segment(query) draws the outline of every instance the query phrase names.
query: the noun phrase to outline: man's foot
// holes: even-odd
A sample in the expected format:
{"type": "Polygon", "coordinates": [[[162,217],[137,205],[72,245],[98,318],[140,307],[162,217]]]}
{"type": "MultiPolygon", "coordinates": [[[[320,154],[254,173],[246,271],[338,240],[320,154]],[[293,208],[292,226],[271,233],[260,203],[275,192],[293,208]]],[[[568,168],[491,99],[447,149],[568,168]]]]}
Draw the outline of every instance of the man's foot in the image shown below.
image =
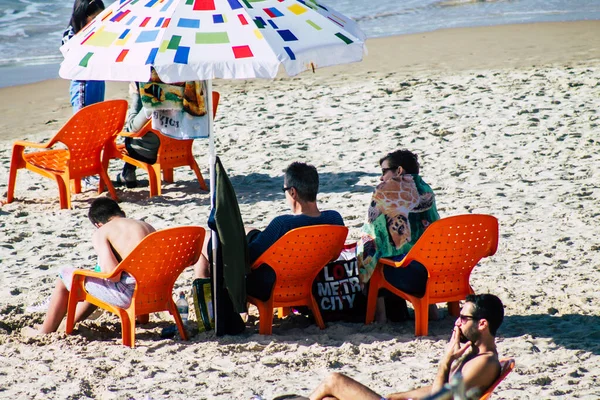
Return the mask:
{"type": "Polygon", "coordinates": [[[137,180],[135,177],[132,179],[126,179],[121,172],[116,177],[115,181],[118,186],[125,186],[128,188],[135,188],[139,185],[137,185],[137,180]]]}

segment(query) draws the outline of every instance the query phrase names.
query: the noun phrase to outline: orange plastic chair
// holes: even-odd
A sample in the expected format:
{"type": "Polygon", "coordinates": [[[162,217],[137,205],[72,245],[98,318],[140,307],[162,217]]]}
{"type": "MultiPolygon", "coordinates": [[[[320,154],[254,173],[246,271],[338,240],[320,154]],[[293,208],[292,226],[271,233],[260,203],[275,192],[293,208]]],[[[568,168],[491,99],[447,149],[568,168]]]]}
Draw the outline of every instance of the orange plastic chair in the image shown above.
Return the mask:
{"type": "Polygon", "coordinates": [[[193,226],[185,226],[161,230],[146,236],[126,258],[120,262],[113,272],[107,273],[100,273],[87,270],[76,270],[73,275],[72,287],[69,296],[66,326],[66,334],[73,332],[76,307],[78,302],[86,301],[120,316],[122,327],[122,344],[133,348],[135,343],[135,317],[161,311],[168,311],[174,318],[182,338],[187,341],[187,336],[182,321],[172,297],[174,283],[185,268],[194,264],[199,258],[205,234],[204,228],[193,226]],[[85,277],[95,277],[107,279],[119,276],[122,272],[126,272],[135,278],[136,284],[130,306],[126,309],[107,304],[87,293],[85,286],[85,277]]]}
{"type": "Polygon", "coordinates": [[[81,179],[88,176],[99,175],[102,187],[102,181],[106,184],[113,199],[117,200],[117,196],[108,176],[106,168],[102,166],[101,153],[106,143],[113,140],[123,128],[128,103],[124,100],[110,100],[90,105],[83,108],[73,115],[52,139],[46,144],[18,141],[14,143],[11,161],[7,197],[7,203],[11,203],[14,199],[14,193],[17,173],[19,169],[25,168],[56,181],[58,185],[61,209],[71,208],[71,188],[69,184],[73,183],[73,193],[81,193],[81,179]],[[46,150],[27,153],[23,150],[27,147],[42,149],[46,150]],[[66,149],[49,149],[57,143],[65,144],[66,149]]]}
{"type": "MultiPolygon", "coordinates": [[[[149,174],[150,197],[162,195],[161,170],[163,174],[163,180],[170,183],[174,181],[173,176],[173,169],[177,167],[188,166],[193,170],[199,182],[200,186],[204,191],[208,189],[192,152],[193,139],[185,140],[173,139],[160,133],[159,131],[151,129],[152,122],[148,121],[140,131],[132,133],[126,132],[122,132],[119,136],[130,137],[141,137],[151,130],[154,133],[159,137],[160,145],[157,154],[157,160],[154,164],[150,164],[134,159],[127,154],[124,144],[111,143],[107,148],[102,161],[107,169],[110,159],[119,159],[143,169],[149,174]]],[[[219,93],[213,91],[213,118],[216,116],[220,95],[219,93]]]]}
{"type": "MultiPolygon", "coordinates": [[[[318,326],[324,330],[325,325],[316,302],[312,293],[312,284],[320,270],[329,262],[339,256],[347,235],[348,230],[345,226],[327,225],[315,225],[291,230],[279,239],[254,262],[252,269],[256,269],[263,264],[269,265],[277,273],[272,295],[268,301],[264,302],[251,296],[247,296],[248,302],[256,305],[259,311],[259,333],[265,335],[272,335],[273,315],[274,308],[284,307],[288,309],[293,306],[308,306],[311,310],[318,326]]],[[[283,317],[286,313],[279,309],[279,318],[283,317]]]]}
{"type": "Polygon", "coordinates": [[[501,368],[501,372],[499,377],[494,382],[483,394],[480,400],[485,400],[489,399],[493,391],[506,377],[515,367],[515,359],[510,358],[500,360],[501,368]]]}
{"type": "Polygon", "coordinates": [[[469,281],[471,271],[482,258],[495,254],[498,242],[498,220],[491,215],[468,214],[439,219],[429,226],[401,262],[381,257],[370,280],[366,319],[366,324],[373,323],[379,289],[386,289],[398,296],[412,303],[415,311],[415,336],[424,336],[428,335],[428,305],[447,301],[450,315],[459,316],[459,301],[474,293],[469,281]],[[414,260],[425,266],[428,272],[428,278],[425,294],[421,299],[399,290],[386,281],[383,272],[384,265],[401,268],[406,266],[414,260]]]}

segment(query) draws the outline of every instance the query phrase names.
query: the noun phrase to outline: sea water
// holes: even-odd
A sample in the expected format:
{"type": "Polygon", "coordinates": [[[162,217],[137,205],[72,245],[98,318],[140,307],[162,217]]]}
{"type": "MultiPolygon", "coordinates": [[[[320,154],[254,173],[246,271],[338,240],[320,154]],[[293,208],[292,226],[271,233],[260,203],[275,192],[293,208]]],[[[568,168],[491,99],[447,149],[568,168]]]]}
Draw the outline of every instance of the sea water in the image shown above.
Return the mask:
{"type": "MultiPolygon", "coordinates": [[[[447,28],[555,21],[566,21],[600,19],[600,0],[322,0],[326,4],[356,21],[368,37],[377,37],[421,32],[447,28]]],[[[68,27],[73,1],[39,0],[0,0],[0,87],[33,82],[58,77],[58,64],[63,60],[59,50],[63,31],[68,27]]],[[[106,7],[112,4],[112,0],[105,0],[106,7]]]]}

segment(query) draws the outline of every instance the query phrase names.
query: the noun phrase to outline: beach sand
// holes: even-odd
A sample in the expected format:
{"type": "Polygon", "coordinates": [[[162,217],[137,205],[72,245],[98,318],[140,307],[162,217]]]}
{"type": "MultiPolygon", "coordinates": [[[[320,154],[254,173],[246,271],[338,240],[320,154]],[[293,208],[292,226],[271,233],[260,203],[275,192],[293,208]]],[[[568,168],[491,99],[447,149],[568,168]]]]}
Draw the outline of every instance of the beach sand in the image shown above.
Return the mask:
{"type": "MultiPolygon", "coordinates": [[[[471,283],[477,293],[496,293],[506,305],[506,318],[497,335],[500,357],[515,357],[517,368],[497,389],[495,399],[600,398],[600,285],[599,174],[600,21],[447,30],[368,41],[369,54],[362,63],[319,70],[292,78],[214,83],[221,96],[215,127],[217,149],[235,187],[245,224],[263,227],[275,216],[287,211],[281,189],[283,168],[294,159],[314,163],[321,175],[320,208],[340,211],[353,239],[358,239],[372,189],[379,179],[378,157],[395,148],[408,148],[420,155],[423,177],[435,190],[440,216],[482,212],[496,216],[501,226],[498,252],[473,269],[471,283]]],[[[276,324],[273,336],[258,336],[255,311],[244,334],[217,338],[213,333],[195,334],[189,342],[159,338],[160,330],[172,320],[166,315],[154,314],[148,327],[137,327],[136,349],[121,347],[119,319],[108,315],[79,325],[72,336],[59,332],[40,339],[22,338],[20,328],[42,322],[43,314],[26,314],[25,307],[50,295],[59,266],[91,267],[96,260],[89,240],[94,229],[86,218],[88,203],[97,196],[92,188],[73,196],[74,210],[59,210],[57,190],[52,181],[22,170],[17,178],[16,202],[0,207],[0,398],[38,399],[55,398],[249,399],[254,393],[268,399],[288,392],[306,395],[331,371],[347,373],[383,395],[431,383],[454,321],[450,316],[429,324],[429,337],[414,338],[414,322],[380,325],[331,323],[322,331],[297,316],[276,324]]],[[[5,197],[12,142],[16,139],[46,140],[70,117],[66,80],[0,89],[0,195],[5,197]]],[[[165,195],[148,200],[148,187],[117,191],[128,216],[145,220],[158,228],[192,224],[205,226],[209,209],[209,195],[200,191],[191,170],[175,170],[175,183],[163,185],[165,195]]],[[[194,150],[204,175],[208,175],[207,141],[195,141],[194,150]]],[[[126,98],[126,83],[108,83],[108,98],[126,98]]],[[[190,289],[192,271],[185,271],[176,284],[176,291],[190,289]]],[[[113,160],[109,173],[113,177],[121,165],[113,160]]],[[[141,171],[138,176],[142,182],[148,179],[141,171]]]]}

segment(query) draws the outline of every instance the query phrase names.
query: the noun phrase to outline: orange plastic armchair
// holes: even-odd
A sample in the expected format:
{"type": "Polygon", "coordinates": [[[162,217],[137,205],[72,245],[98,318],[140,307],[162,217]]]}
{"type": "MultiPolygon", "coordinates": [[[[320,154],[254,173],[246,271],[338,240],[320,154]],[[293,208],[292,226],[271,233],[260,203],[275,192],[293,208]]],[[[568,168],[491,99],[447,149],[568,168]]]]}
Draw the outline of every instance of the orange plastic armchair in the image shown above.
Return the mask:
{"type": "MultiPolygon", "coordinates": [[[[148,121],[140,131],[132,133],[124,132],[119,135],[129,137],[141,137],[151,130],[154,133],[159,137],[160,145],[157,154],[157,161],[153,164],[149,164],[135,159],[129,156],[123,144],[111,143],[108,147],[102,161],[107,169],[110,159],[117,158],[143,169],[149,174],[150,197],[161,195],[162,193],[161,170],[163,174],[163,180],[167,182],[173,182],[173,169],[177,167],[188,166],[193,170],[199,182],[200,186],[203,190],[208,190],[205,182],[192,152],[193,139],[183,140],[173,139],[160,133],[159,131],[152,129],[152,122],[148,121]]],[[[220,95],[219,93],[213,91],[212,97],[213,101],[213,118],[216,116],[220,95]]]]}
{"type": "Polygon", "coordinates": [[[501,372],[499,377],[494,382],[483,394],[480,400],[485,400],[489,399],[493,391],[506,377],[515,367],[515,359],[510,358],[500,360],[501,368],[501,372]]]}
{"type": "Polygon", "coordinates": [[[259,333],[265,335],[272,335],[273,315],[273,310],[278,307],[307,306],[311,309],[317,324],[323,330],[325,326],[318,305],[312,293],[312,284],[317,274],[329,262],[339,256],[347,235],[348,230],[345,226],[327,225],[315,225],[291,230],[279,239],[254,262],[252,269],[256,269],[263,264],[269,265],[276,272],[276,278],[271,297],[264,302],[251,296],[247,296],[248,302],[256,305],[259,311],[259,333]]]}
{"type": "Polygon", "coordinates": [[[450,315],[459,316],[459,301],[474,293],[469,281],[471,271],[482,258],[495,254],[498,242],[498,222],[496,218],[489,215],[470,214],[450,217],[436,221],[429,226],[404,258],[399,262],[384,258],[380,259],[370,280],[366,319],[366,324],[373,323],[379,289],[386,289],[398,296],[412,303],[415,311],[415,336],[426,336],[428,332],[428,305],[447,301],[450,315]],[[428,270],[428,279],[424,296],[419,298],[399,290],[386,281],[383,271],[384,265],[400,268],[408,266],[413,260],[421,263],[428,270]]]}
{"type": "Polygon", "coordinates": [[[46,144],[18,141],[14,143],[11,161],[7,197],[7,203],[13,202],[17,173],[19,169],[25,168],[56,181],[58,185],[61,209],[71,208],[71,182],[75,193],[81,193],[81,179],[88,176],[99,175],[100,181],[106,184],[112,197],[116,200],[117,196],[101,160],[101,153],[106,143],[113,140],[123,128],[128,103],[124,100],[111,100],[93,104],[83,108],[73,115],[52,139],[46,144]],[[49,149],[59,142],[65,145],[67,149],[49,149]],[[45,150],[25,153],[25,147],[30,147],[45,150]]]}
{"type": "Polygon", "coordinates": [[[174,318],[182,338],[187,341],[187,336],[182,321],[172,297],[173,286],[182,271],[196,262],[200,255],[205,233],[204,227],[185,226],[166,229],[152,233],[144,238],[128,256],[120,262],[113,272],[107,273],[101,273],[85,270],[76,270],[73,275],[72,287],[69,296],[66,326],[66,334],[73,332],[76,307],[78,302],[86,301],[120,316],[122,327],[122,339],[123,345],[133,347],[135,343],[135,317],[161,311],[168,311],[174,318]],[[108,279],[118,277],[122,272],[126,272],[136,279],[136,283],[131,302],[128,308],[121,308],[104,302],[90,295],[85,288],[85,277],[94,277],[108,279]]]}

